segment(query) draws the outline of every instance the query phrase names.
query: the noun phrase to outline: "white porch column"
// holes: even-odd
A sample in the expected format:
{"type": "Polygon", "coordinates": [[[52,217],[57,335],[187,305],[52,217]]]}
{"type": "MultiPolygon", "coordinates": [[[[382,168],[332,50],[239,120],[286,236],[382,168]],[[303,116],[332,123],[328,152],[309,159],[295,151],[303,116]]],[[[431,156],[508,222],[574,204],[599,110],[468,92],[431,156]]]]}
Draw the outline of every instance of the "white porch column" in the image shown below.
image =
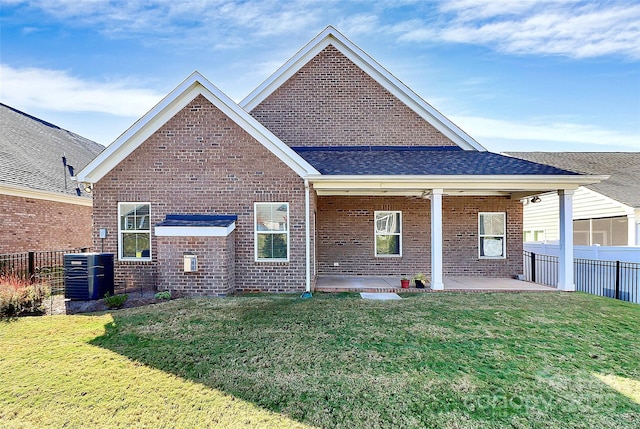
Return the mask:
{"type": "Polygon", "coordinates": [[[635,212],[634,214],[627,214],[628,230],[628,235],[627,246],[634,246],[640,244],[638,241],[640,237],[636,237],[636,229],[637,229],[635,212]]]}
{"type": "Polygon", "coordinates": [[[574,280],[573,259],[574,250],[573,243],[573,198],[574,190],[558,190],[559,202],[559,215],[560,221],[559,225],[560,229],[560,251],[558,269],[558,289],[564,291],[576,291],[574,280]]]}
{"type": "Polygon", "coordinates": [[[443,189],[432,189],[431,194],[431,288],[435,290],[444,290],[443,275],[443,269],[442,264],[443,260],[442,237],[442,201],[443,189]]]}

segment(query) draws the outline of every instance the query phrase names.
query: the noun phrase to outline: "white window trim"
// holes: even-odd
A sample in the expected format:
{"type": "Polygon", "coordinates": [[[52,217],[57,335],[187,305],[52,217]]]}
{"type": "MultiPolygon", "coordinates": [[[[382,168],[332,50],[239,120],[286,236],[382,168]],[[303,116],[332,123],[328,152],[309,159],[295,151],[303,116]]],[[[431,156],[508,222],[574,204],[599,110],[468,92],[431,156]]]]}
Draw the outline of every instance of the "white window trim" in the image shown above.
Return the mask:
{"type": "Polygon", "coordinates": [[[253,225],[254,233],[254,262],[271,262],[275,263],[284,262],[289,262],[290,258],[290,207],[288,202],[264,201],[254,202],[254,221],[253,225]],[[262,204],[273,204],[286,205],[287,209],[287,226],[286,231],[257,231],[257,207],[262,204]],[[287,239],[287,258],[258,258],[258,235],[260,234],[279,234],[286,233],[287,239]]]}
{"type": "Polygon", "coordinates": [[[507,255],[507,212],[478,212],[478,255],[479,259],[506,259],[507,255]],[[503,223],[503,229],[504,233],[503,235],[489,234],[480,234],[480,227],[481,225],[480,220],[482,215],[493,215],[498,214],[503,215],[504,222],[503,223]],[[502,256],[498,256],[494,257],[490,256],[481,256],[481,237],[502,237],[502,245],[503,247],[502,256]]]}
{"type": "Polygon", "coordinates": [[[151,202],[118,202],[118,246],[117,250],[118,256],[118,261],[151,261],[153,256],[152,245],[151,211],[151,202]],[[121,223],[121,207],[126,204],[145,205],[143,204],[149,205],[149,250],[149,257],[122,257],[122,232],[135,233],[146,233],[127,230],[123,231],[121,223]]]}
{"type": "Polygon", "coordinates": [[[374,211],[374,256],[377,258],[397,258],[402,257],[403,245],[403,240],[402,235],[403,230],[402,223],[402,211],[394,210],[380,210],[378,211],[374,211]],[[398,233],[386,233],[382,234],[377,232],[376,224],[377,214],[380,213],[395,213],[399,214],[399,218],[400,226],[398,233]],[[384,254],[378,254],[377,247],[377,235],[399,235],[399,253],[394,255],[384,254]]]}

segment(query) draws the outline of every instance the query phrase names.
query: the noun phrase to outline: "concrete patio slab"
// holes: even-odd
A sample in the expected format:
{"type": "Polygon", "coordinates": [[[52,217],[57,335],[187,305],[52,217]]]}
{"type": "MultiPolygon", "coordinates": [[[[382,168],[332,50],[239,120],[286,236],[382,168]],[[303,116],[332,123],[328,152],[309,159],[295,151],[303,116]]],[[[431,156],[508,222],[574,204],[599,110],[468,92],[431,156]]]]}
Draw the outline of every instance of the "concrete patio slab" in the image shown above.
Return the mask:
{"type": "Polygon", "coordinates": [[[467,277],[444,277],[445,290],[470,291],[556,291],[556,288],[519,280],[506,278],[467,277]]]}
{"type": "MultiPolygon", "coordinates": [[[[323,292],[395,293],[400,292],[435,292],[428,287],[424,289],[411,288],[405,289],[400,288],[400,277],[374,276],[318,276],[315,291],[323,292]]],[[[558,291],[555,288],[519,280],[504,278],[470,277],[444,277],[444,291],[469,292],[547,292],[558,291]]]]}

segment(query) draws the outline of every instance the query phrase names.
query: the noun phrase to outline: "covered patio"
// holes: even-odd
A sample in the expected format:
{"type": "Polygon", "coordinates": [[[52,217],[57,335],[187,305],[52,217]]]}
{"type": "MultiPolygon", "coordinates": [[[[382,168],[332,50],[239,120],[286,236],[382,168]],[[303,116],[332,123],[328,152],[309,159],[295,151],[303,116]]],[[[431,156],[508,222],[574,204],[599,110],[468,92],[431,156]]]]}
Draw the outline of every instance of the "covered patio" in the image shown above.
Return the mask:
{"type": "MultiPolygon", "coordinates": [[[[414,288],[412,283],[410,289],[401,289],[400,284],[401,277],[387,276],[318,276],[315,292],[322,292],[433,292],[434,290],[428,286],[423,289],[414,288]]],[[[444,287],[441,291],[470,292],[551,292],[558,291],[558,289],[538,284],[507,278],[473,277],[444,277],[444,287]]]]}
{"type": "MultiPolygon", "coordinates": [[[[575,291],[573,275],[573,192],[579,185],[601,181],[605,176],[588,176],[483,151],[463,150],[457,147],[306,147],[293,149],[321,173],[307,176],[308,189],[315,193],[314,264],[316,290],[395,291],[399,289],[401,275],[422,272],[430,276],[430,290],[484,290],[493,291],[556,290],[510,279],[522,272],[522,203],[542,193],[558,191],[559,199],[561,253],[559,259],[558,290],[575,291]],[[380,252],[378,247],[382,239],[394,239],[395,247],[380,252]],[[392,217],[397,221],[383,224],[383,216],[392,217]]],[[[312,275],[308,267],[307,291],[311,289],[312,275]]],[[[409,289],[418,292],[424,289],[409,289]]]]}

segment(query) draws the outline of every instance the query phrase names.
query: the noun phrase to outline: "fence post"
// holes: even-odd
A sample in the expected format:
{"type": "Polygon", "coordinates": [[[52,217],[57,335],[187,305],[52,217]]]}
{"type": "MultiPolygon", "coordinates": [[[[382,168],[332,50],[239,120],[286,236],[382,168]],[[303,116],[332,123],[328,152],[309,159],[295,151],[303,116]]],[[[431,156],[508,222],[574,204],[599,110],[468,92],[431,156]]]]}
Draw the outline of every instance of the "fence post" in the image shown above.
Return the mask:
{"type": "Polygon", "coordinates": [[[620,290],[620,261],[616,261],[616,266],[615,285],[615,297],[616,299],[620,299],[619,294],[620,290]]]}
{"type": "Polygon", "coordinates": [[[531,282],[534,283],[536,282],[536,254],[533,252],[531,252],[531,282]]]}
{"type": "Polygon", "coordinates": [[[28,255],[28,277],[30,282],[34,282],[35,278],[35,252],[29,250],[28,255]]]}

